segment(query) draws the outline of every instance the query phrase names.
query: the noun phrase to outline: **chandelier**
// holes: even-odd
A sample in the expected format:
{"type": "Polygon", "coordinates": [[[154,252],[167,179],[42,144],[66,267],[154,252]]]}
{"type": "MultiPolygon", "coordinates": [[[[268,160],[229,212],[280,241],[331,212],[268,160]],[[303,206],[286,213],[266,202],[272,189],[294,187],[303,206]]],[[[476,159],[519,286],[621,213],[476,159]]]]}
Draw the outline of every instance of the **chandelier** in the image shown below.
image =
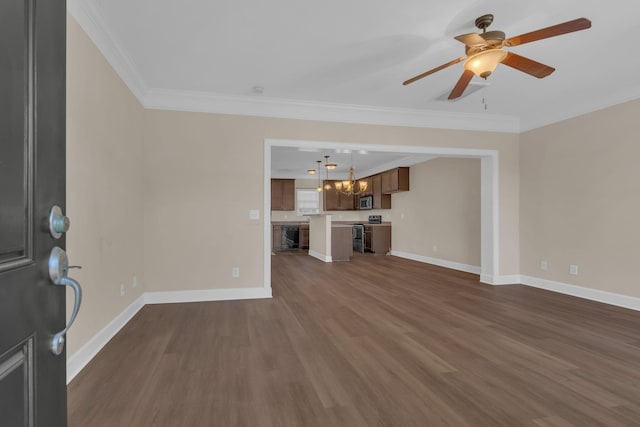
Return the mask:
{"type": "MultiPolygon", "coordinates": [[[[353,165],[353,153],[351,153],[351,165],[349,169],[349,176],[347,180],[339,180],[334,182],[335,190],[346,195],[359,195],[365,192],[368,187],[367,181],[357,181],[353,165]]],[[[323,187],[321,180],[320,173],[321,160],[316,160],[317,166],[315,169],[307,169],[308,174],[318,176],[318,183],[316,189],[319,193],[325,190],[330,190],[331,186],[329,182],[329,170],[333,170],[337,168],[337,163],[329,163],[330,155],[324,155],[325,160],[324,165],[326,172],[326,181],[323,187]]]]}
{"type": "Polygon", "coordinates": [[[349,175],[348,180],[336,181],[334,185],[336,190],[341,193],[347,195],[359,195],[363,193],[367,190],[368,184],[366,181],[357,181],[356,179],[355,172],[353,166],[353,152],[351,155],[351,165],[349,171],[349,175]]]}

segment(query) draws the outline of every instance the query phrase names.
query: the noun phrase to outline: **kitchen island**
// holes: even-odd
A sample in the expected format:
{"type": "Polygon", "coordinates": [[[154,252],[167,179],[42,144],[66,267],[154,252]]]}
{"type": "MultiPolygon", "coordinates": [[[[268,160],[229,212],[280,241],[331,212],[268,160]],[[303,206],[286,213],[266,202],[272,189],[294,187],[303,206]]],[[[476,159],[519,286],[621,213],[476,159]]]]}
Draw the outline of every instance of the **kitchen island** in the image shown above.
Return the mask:
{"type": "MultiPolygon", "coordinates": [[[[325,262],[340,261],[349,261],[353,255],[353,226],[362,222],[342,221],[333,222],[330,214],[309,215],[309,255],[325,262]]],[[[376,224],[364,224],[365,234],[364,250],[378,254],[385,254],[389,252],[391,244],[391,222],[376,224]]]]}
{"type": "Polygon", "coordinates": [[[332,261],[349,261],[353,255],[353,238],[352,236],[353,224],[341,224],[337,223],[331,225],[331,255],[332,261]]]}

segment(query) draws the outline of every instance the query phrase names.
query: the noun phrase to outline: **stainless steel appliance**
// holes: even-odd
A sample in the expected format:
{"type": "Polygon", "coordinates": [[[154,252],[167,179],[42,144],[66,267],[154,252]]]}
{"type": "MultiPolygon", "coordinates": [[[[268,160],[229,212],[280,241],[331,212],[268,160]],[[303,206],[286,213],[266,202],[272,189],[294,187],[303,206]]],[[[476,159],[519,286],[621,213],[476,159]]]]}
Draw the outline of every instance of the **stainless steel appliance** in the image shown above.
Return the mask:
{"type": "Polygon", "coordinates": [[[352,233],[353,237],[353,250],[359,252],[364,253],[365,249],[364,234],[364,224],[354,224],[352,233]]]}
{"type": "Polygon", "coordinates": [[[368,195],[366,196],[361,196],[359,199],[359,209],[362,210],[369,210],[373,209],[373,197],[372,195],[368,195]]]}
{"type": "Polygon", "coordinates": [[[299,247],[299,225],[283,225],[281,229],[281,250],[284,251],[297,250],[299,247]]]}
{"type": "Polygon", "coordinates": [[[380,215],[370,215],[368,218],[368,223],[371,224],[381,224],[382,222],[382,216],[380,215]]]}

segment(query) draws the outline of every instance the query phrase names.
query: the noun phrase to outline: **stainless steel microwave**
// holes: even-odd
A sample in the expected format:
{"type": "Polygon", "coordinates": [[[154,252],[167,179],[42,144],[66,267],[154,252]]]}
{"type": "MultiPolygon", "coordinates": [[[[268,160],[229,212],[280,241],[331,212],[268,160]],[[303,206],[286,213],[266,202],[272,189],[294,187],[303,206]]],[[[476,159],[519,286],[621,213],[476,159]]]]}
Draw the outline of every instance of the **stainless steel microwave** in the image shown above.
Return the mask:
{"type": "Polygon", "coordinates": [[[372,194],[367,196],[361,196],[359,199],[359,209],[362,210],[369,210],[373,209],[373,198],[372,194]]]}

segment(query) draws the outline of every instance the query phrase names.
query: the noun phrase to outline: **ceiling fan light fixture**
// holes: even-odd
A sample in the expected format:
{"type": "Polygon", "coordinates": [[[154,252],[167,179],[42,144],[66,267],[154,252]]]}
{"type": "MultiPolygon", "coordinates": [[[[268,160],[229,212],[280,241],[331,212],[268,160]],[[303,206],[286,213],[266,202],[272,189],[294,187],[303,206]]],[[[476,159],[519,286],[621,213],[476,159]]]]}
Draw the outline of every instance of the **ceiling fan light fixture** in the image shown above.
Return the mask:
{"type": "Polygon", "coordinates": [[[471,55],[464,63],[464,69],[471,71],[476,75],[485,79],[494,71],[498,64],[505,59],[508,53],[502,49],[490,49],[471,55]]]}

